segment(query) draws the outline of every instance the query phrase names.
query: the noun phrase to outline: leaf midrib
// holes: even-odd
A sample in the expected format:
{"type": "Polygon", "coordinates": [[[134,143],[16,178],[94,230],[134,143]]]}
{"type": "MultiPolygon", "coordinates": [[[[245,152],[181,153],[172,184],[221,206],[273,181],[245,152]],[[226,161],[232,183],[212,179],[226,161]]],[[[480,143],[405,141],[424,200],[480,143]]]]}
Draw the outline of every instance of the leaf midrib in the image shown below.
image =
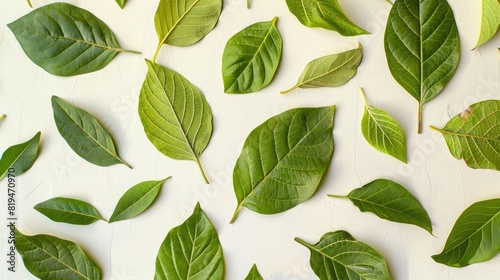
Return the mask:
{"type": "Polygon", "coordinates": [[[4,173],[0,175],[0,179],[4,178],[5,174],[7,174],[9,169],[10,168],[15,164],[28,149],[33,143],[37,137],[38,133],[31,139],[27,141],[29,142],[26,146],[18,155],[15,159],[14,162],[13,160],[9,166],[8,165],[4,173]]]}
{"type": "Polygon", "coordinates": [[[94,218],[98,220],[102,219],[102,217],[100,216],[96,216],[92,214],[88,214],[81,212],[77,212],[73,210],[69,210],[57,208],[42,207],[38,207],[35,209],[41,209],[55,211],[77,215],[87,217],[94,218]]]}
{"type": "Polygon", "coordinates": [[[496,139],[494,138],[476,135],[471,135],[473,134],[455,132],[442,129],[438,129],[433,127],[433,129],[434,129],[442,133],[443,134],[448,134],[459,137],[470,138],[475,138],[487,141],[500,141],[500,139],[496,139]]]}
{"type": "MultiPolygon", "coordinates": [[[[175,22],[167,33],[164,37],[160,42],[159,46],[163,45],[173,31],[175,31],[176,28],[180,23],[186,16],[194,7],[196,5],[203,0],[198,0],[194,2],[193,3],[190,7],[188,7],[182,15],[180,15],[176,22],[175,22]]],[[[168,29],[168,26],[167,27],[168,29]]]]}
{"type": "MultiPolygon", "coordinates": [[[[307,80],[303,81],[299,84],[296,86],[299,87],[312,81],[317,80],[334,72],[338,70],[353,60],[355,56],[353,56],[351,57],[343,63],[334,68],[334,69],[327,71],[324,73],[317,76],[315,76],[307,80]]],[[[330,65],[331,65],[334,63],[332,62],[330,65]]],[[[358,50],[360,49],[356,49],[354,50],[358,50]]]]}
{"type": "MultiPolygon", "coordinates": [[[[371,109],[374,108],[370,106],[366,106],[366,109],[369,115],[373,121],[379,128],[380,132],[381,130],[385,139],[386,138],[392,146],[396,148],[396,146],[393,142],[392,138],[388,136],[383,128],[384,128],[373,115],[371,109]]],[[[398,144],[402,144],[400,143],[398,142],[398,144]]],[[[377,141],[378,143],[378,138],[377,141]]]]}
{"type": "MultiPolygon", "coordinates": [[[[122,215],[131,208],[138,204],[143,200],[151,193],[158,188],[158,186],[164,183],[165,181],[166,180],[158,182],[157,183],[136,201],[132,203],[124,209],[119,213],[115,215],[113,220],[116,221],[116,218],[120,217],[122,215]]],[[[112,220],[111,217],[110,220],[112,220]]]]}
{"type": "Polygon", "coordinates": [[[420,222],[419,220],[409,215],[394,208],[391,208],[386,206],[382,204],[378,204],[373,202],[371,202],[365,199],[354,197],[353,197],[349,195],[347,197],[352,200],[355,200],[369,204],[373,206],[378,206],[387,210],[391,210],[403,216],[410,218],[410,220],[415,220],[419,222],[420,222]]]}

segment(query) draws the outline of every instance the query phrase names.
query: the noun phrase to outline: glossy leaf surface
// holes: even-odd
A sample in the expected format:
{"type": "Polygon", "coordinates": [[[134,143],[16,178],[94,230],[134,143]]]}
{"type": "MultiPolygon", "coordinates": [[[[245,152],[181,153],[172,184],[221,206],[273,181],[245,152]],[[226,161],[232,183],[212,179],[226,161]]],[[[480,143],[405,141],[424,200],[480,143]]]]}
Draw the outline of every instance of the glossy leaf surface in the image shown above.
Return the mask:
{"type": "Polygon", "coordinates": [[[53,221],[72,224],[79,225],[87,225],[95,222],[99,220],[104,220],[95,207],[88,203],[80,200],[60,197],[56,197],[40,203],[34,206],[34,209],[46,216],[53,221]]]}
{"type": "Polygon", "coordinates": [[[40,143],[41,132],[38,132],[34,137],[26,142],[16,145],[12,146],[5,151],[2,155],[0,162],[0,180],[9,174],[16,176],[20,175],[30,169],[33,165],[38,155],[40,143]]]}

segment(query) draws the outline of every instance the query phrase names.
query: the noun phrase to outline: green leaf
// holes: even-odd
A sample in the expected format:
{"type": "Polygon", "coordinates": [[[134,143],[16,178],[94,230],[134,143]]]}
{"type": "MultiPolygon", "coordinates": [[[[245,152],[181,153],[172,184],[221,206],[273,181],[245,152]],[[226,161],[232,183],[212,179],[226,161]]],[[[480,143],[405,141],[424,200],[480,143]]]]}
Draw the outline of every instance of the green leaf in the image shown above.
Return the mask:
{"type": "Polygon", "coordinates": [[[42,132],[38,132],[35,136],[26,142],[13,146],[7,149],[3,154],[0,160],[0,180],[8,174],[15,176],[21,175],[32,167],[38,155],[41,133],[42,132]]]}
{"type": "Polygon", "coordinates": [[[489,169],[500,170],[500,131],[497,126],[500,122],[500,100],[486,100],[472,105],[463,112],[450,120],[443,129],[438,129],[432,126],[430,127],[443,135],[451,154],[457,159],[463,159],[469,167],[476,169],[489,169]]]}
{"type": "Polygon", "coordinates": [[[61,135],[72,149],[81,157],[89,162],[99,166],[110,166],[116,164],[123,164],[130,168],[132,168],[118,156],[111,135],[105,129],[91,114],[71,104],[56,96],[52,96],[51,101],[56,125],[61,135]]]}
{"type": "Polygon", "coordinates": [[[494,37],[498,30],[500,25],[500,2],[497,0],[482,0],[482,16],[480,33],[478,41],[476,45],[476,48],[482,45],[487,42],[494,37]]]}
{"type": "Polygon", "coordinates": [[[378,179],[350,192],[346,197],[333,195],[329,195],[330,197],[345,198],[349,199],[363,212],[371,212],[383,219],[400,223],[412,224],[422,228],[432,234],[432,225],[429,216],[423,207],[413,195],[401,185],[392,181],[384,179],[378,179]]]}
{"type": "Polygon", "coordinates": [[[475,203],[469,207],[461,214],[453,227],[442,252],[438,255],[431,256],[435,261],[453,267],[464,267],[476,263],[488,261],[500,252],[500,198],[475,203]]]}
{"type": "Polygon", "coordinates": [[[28,236],[23,234],[16,229],[16,235],[15,240],[16,248],[23,260],[23,262],[28,271],[40,279],[63,280],[71,279],[74,280],[97,280],[101,279],[101,273],[97,266],[76,243],[48,235],[42,235],[28,236]]]}
{"type": "Polygon", "coordinates": [[[121,8],[123,9],[125,5],[127,0],[116,0],[116,2],[120,7],[121,8]]]}
{"type": "Polygon", "coordinates": [[[358,66],[361,63],[363,51],[361,43],[359,44],[359,48],[340,53],[322,57],[314,60],[308,63],[298,80],[296,85],[290,89],[282,92],[282,94],[287,93],[297,88],[337,87],[345,84],[356,74],[358,66]]]}
{"type": "Polygon", "coordinates": [[[421,133],[422,117],[422,107],[440,93],[453,76],[458,66],[460,54],[460,40],[452,9],[446,0],[397,0],[394,4],[389,15],[385,35],[385,51],[390,71],[397,82],[418,101],[418,132],[421,133]]]}
{"type": "Polygon", "coordinates": [[[278,17],[266,22],[260,22],[250,25],[234,35],[227,42],[223,53],[222,70],[224,85],[224,89],[226,93],[249,93],[259,91],[268,85],[273,79],[280,62],[282,53],[282,39],[276,25],[278,17]]]}
{"type": "Polygon", "coordinates": [[[375,107],[369,105],[366,100],[363,90],[361,90],[365,105],[364,112],[361,122],[361,130],[364,137],[369,144],[377,150],[383,153],[390,155],[407,164],[406,137],[404,131],[398,122],[392,117],[384,111],[375,107]]]}
{"type": "Polygon", "coordinates": [[[107,25],[90,12],[66,3],[54,3],[38,8],[8,25],[16,37],[27,56],[36,64],[49,73],[60,76],[72,76],[91,72],[103,69],[120,52],[139,53],[123,49],[119,46],[114,35],[107,25]]]}
{"type": "Polygon", "coordinates": [[[209,105],[204,96],[197,87],[177,72],[147,60],[148,71],[140,93],[139,102],[139,115],[147,137],[158,150],[170,158],[181,160],[191,160],[197,163],[204,179],[207,184],[208,181],[198,158],[208,145],[212,132],[212,113],[209,105]]]}
{"type": "Polygon", "coordinates": [[[264,280],[262,276],[260,274],[258,270],[256,265],[254,264],[251,269],[249,273],[245,279],[246,280],[264,280]]]}
{"type": "Polygon", "coordinates": [[[56,222],[60,222],[78,225],[86,225],[91,224],[99,220],[104,220],[95,207],[88,203],[80,200],[60,197],[56,197],[40,203],[34,206],[34,209],[56,222]]]}
{"type": "Polygon", "coordinates": [[[195,208],[193,213],[184,223],[179,226],[174,228],[168,233],[159,250],[156,261],[155,280],[182,280],[186,279],[195,280],[222,280],[224,276],[224,262],[222,248],[216,230],[198,203],[195,208]]]}
{"type": "Polygon", "coordinates": [[[193,45],[207,35],[214,28],[218,21],[222,8],[222,0],[160,0],[154,19],[155,26],[159,41],[153,60],[154,62],[163,44],[165,44],[182,47],[193,45]]]}
{"type": "Polygon", "coordinates": [[[308,27],[318,27],[330,30],[335,31],[344,36],[351,36],[369,34],[369,33],[349,20],[344,13],[338,1],[339,0],[285,0],[291,13],[295,15],[302,24],[308,27]]]}
{"type": "Polygon", "coordinates": [[[112,215],[109,219],[109,223],[123,220],[130,219],[140,214],[150,207],[155,200],[159,193],[163,184],[169,177],[159,181],[148,181],[140,183],[132,187],[123,194],[116,206],[114,211],[112,215]]]}
{"type": "Polygon", "coordinates": [[[336,106],[317,108],[301,108],[289,110],[269,119],[252,131],[247,138],[242,151],[236,163],[233,173],[233,183],[238,205],[231,222],[232,223],[243,206],[253,211],[263,214],[274,214],[288,210],[309,199],[315,192],[332,158],[334,149],[333,130],[336,106]]]}
{"type": "Polygon", "coordinates": [[[356,240],[348,233],[344,231],[328,232],[321,237],[320,241],[313,245],[305,242],[298,238],[294,239],[311,251],[310,264],[313,270],[321,280],[366,280],[370,279],[385,280],[391,280],[392,278],[389,272],[385,259],[376,251],[368,245],[356,240]]]}
{"type": "Polygon", "coordinates": [[[5,114],[1,114],[3,115],[0,115],[0,120],[1,122],[4,118],[5,120],[6,115],[5,114]]]}

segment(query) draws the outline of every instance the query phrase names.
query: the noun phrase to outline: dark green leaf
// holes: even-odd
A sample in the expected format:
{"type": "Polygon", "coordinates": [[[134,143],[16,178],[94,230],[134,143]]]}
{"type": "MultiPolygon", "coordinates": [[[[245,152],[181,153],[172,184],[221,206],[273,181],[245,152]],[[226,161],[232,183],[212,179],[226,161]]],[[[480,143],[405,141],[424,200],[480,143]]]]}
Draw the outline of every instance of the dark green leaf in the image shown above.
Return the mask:
{"type": "Polygon", "coordinates": [[[119,46],[114,35],[107,25],[90,12],[66,3],[54,3],[39,8],[13,22],[8,25],[16,37],[27,56],[36,64],[51,74],[62,76],[72,76],[96,71],[103,68],[120,52],[135,52],[123,49],[119,46]]]}
{"type": "Polygon", "coordinates": [[[199,204],[197,204],[192,215],[181,225],[170,230],[162,244],[157,255],[155,275],[155,280],[183,280],[187,279],[194,280],[222,280],[224,276],[224,262],[222,248],[216,230],[213,226],[208,218],[201,208],[199,204]]]}
{"type": "Polygon", "coordinates": [[[468,208],[461,214],[453,227],[442,252],[438,255],[431,256],[435,261],[453,267],[464,267],[476,263],[488,261],[500,252],[500,198],[475,203],[468,208]]]}
{"type": "Polygon", "coordinates": [[[0,180],[9,174],[16,176],[20,175],[30,169],[33,165],[38,155],[41,132],[38,132],[33,138],[24,143],[13,146],[7,149],[3,154],[0,160],[0,180]]]}
{"type": "Polygon", "coordinates": [[[17,250],[21,256],[24,264],[28,271],[40,279],[63,280],[97,280],[101,279],[101,274],[99,269],[95,263],[90,259],[78,245],[70,241],[47,235],[26,236],[16,229],[16,237],[15,242],[17,250]]]}
{"type": "Polygon", "coordinates": [[[348,233],[344,231],[326,233],[317,244],[311,245],[296,237],[295,240],[309,249],[311,253],[310,262],[312,269],[321,280],[383,280],[391,280],[392,278],[389,272],[385,259],[376,251],[368,245],[356,240],[348,233]]]}
{"type": "Polygon", "coordinates": [[[227,43],[224,50],[222,64],[222,69],[224,85],[224,89],[226,93],[249,93],[259,91],[268,85],[273,79],[281,59],[282,49],[282,39],[276,25],[278,19],[276,16],[273,20],[266,22],[259,22],[251,25],[242,30],[230,38],[227,43]]]}
{"type": "Polygon", "coordinates": [[[40,203],[34,206],[35,209],[53,221],[79,225],[87,225],[99,220],[104,220],[95,207],[88,203],[83,201],[69,198],[56,197],[40,203]]]}
{"type": "Polygon", "coordinates": [[[498,31],[500,24],[500,1],[496,0],[481,0],[482,6],[482,19],[481,24],[480,35],[477,43],[476,48],[492,39],[498,31]]]}
{"type": "Polygon", "coordinates": [[[258,270],[256,265],[254,264],[251,269],[249,273],[245,279],[246,280],[264,280],[262,276],[260,274],[258,270]]]}
{"type": "Polygon", "coordinates": [[[290,110],[269,119],[250,133],[245,142],[241,154],[236,163],[233,173],[233,183],[238,205],[231,222],[233,222],[243,206],[253,211],[263,214],[273,214],[285,211],[309,199],[315,192],[331,160],[334,148],[333,133],[334,118],[336,106],[317,108],[300,108],[290,110]]]}

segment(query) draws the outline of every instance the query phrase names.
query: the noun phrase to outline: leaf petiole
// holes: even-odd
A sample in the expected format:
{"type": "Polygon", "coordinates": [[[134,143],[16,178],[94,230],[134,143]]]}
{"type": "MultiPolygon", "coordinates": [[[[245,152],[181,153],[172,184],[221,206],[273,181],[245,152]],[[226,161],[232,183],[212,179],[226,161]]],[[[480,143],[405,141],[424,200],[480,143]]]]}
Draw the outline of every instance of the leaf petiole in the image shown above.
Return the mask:
{"type": "Polygon", "coordinates": [[[206,184],[210,184],[208,180],[205,172],[198,157],[196,157],[196,162],[201,172],[203,178],[206,184]]]}
{"type": "Polygon", "coordinates": [[[364,90],[361,86],[360,89],[359,89],[361,93],[364,103],[365,107],[369,107],[366,97],[364,90]]]}
{"type": "Polygon", "coordinates": [[[27,0],[29,7],[33,8],[33,7],[30,0],[27,0]]]}
{"type": "Polygon", "coordinates": [[[347,196],[337,195],[331,194],[326,195],[329,197],[336,198],[346,199],[350,198],[347,196]]]}
{"type": "Polygon", "coordinates": [[[247,5],[247,9],[250,9],[250,0],[248,0],[246,1],[247,5]]]}
{"type": "Polygon", "coordinates": [[[421,134],[422,132],[422,105],[423,104],[419,103],[418,112],[418,134],[421,134]]]}
{"type": "Polygon", "coordinates": [[[236,219],[240,210],[241,210],[243,204],[240,204],[235,211],[230,221],[230,224],[234,223],[234,222],[236,219]]]}
{"type": "Polygon", "coordinates": [[[5,120],[6,115],[5,114],[1,114],[3,115],[0,115],[0,120],[1,122],[4,118],[5,120]]]}

